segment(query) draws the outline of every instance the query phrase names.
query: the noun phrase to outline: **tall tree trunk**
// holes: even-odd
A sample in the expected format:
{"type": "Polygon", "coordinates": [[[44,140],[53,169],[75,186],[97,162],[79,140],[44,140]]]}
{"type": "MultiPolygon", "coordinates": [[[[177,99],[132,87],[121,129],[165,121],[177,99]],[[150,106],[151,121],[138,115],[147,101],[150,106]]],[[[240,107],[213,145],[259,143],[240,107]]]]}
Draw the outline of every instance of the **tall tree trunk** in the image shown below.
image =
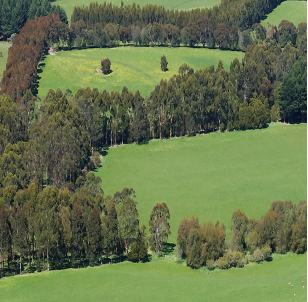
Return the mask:
{"type": "Polygon", "coordinates": [[[22,261],[22,255],[20,255],[20,275],[21,275],[22,261]]]}
{"type": "Polygon", "coordinates": [[[31,266],[31,244],[28,249],[28,265],[30,269],[31,266]]]}
{"type": "Polygon", "coordinates": [[[113,143],[113,136],[112,125],[111,128],[111,136],[110,134],[111,140],[111,147],[113,143]]]}
{"type": "Polygon", "coordinates": [[[46,254],[47,258],[47,269],[49,272],[49,248],[47,248],[47,256],[46,254]]]}
{"type": "Polygon", "coordinates": [[[45,253],[43,249],[43,270],[45,270],[45,253]]]}

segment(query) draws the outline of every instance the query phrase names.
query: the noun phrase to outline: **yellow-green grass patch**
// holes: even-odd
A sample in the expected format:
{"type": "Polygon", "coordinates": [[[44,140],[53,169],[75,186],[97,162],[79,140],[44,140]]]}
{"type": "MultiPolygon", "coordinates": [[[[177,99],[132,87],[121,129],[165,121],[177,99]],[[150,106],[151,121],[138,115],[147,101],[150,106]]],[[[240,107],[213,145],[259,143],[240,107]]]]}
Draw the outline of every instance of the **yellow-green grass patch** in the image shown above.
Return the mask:
{"type": "Polygon", "coordinates": [[[241,61],[244,55],[242,52],[228,51],[222,51],[217,49],[195,48],[191,48],[181,47],[177,48],[159,47],[118,47],[113,48],[61,51],[55,55],[48,55],[44,61],[43,72],[38,74],[41,78],[39,81],[39,96],[44,97],[51,88],[55,90],[60,87],[64,92],[68,88],[74,93],[81,87],[98,88],[101,92],[105,89],[110,92],[113,91],[121,91],[124,85],[135,94],[136,89],[145,97],[149,95],[159,83],[162,78],[168,79],[178,72],[179,67],[185,62],[195,69],[203,68],[207,66],[213,65],[217,66],[219,60],[222,60],[226,69],[229,69],[230,64],[233,59],[237,58],[241,61]],[[95,70],[101,67],[101,60],[108,58],[111,60],[111,66],[112,74],[105,76],[95,70]],[[165,55],[169,64],[167,72],[162,72],[160,68],[161,55],[165,55]]]}
{"type": "Polygon", "coordinates": [[[2,56],[0,58],[0,80],[1,80],[3,75],[3,71],[6,69],[6,65],[8,56],[8,49],[10,48],[12,44],[8,42],[0,42],[0,51],[2,54],[2,56]]]}

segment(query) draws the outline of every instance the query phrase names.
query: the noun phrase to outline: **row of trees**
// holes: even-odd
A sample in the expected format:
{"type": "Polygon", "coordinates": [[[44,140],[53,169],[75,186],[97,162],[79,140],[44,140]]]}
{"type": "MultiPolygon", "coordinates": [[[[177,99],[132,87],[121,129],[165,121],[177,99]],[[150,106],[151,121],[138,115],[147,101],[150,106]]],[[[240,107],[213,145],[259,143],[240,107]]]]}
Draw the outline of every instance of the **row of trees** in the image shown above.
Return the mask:
{"type": "MultiPolygon", "coordinates": [[[[82,19],[71,25],[69,36],[74,38],[74,45],[77,47],[96,47],[117,46],[120,41],[125,44],[132,43],[136,45],[150,46],[159,45],[177,46],[184,45],[192,47],[198,45],[202,45],[211,48],[219,47],[220,49],[243,50],[256,39],[263,40],[270,37],[274,38],[284,47],[289,41],[292,46],[300,44],[305,47],[302,37],[304,33],[304,24],[301,24],[297,29],[292,22],[284,20],[281,22],[278,28],[273,25],[269,25],[267,29],[259,23],[253,24],[251,28],[246,30],[241,30],[238,26],[234,25],[229,28],[224,22],[220,23],[216,26],[212,24],[210,18],[203,17],[195,22],[191,22],[181,29],[175,25],[154,23],[142,27],[135,25],[124,27],[118,24],[108,23],[104,26],[100,23],[96,23],[93,27],[88,28],[82,19]]],[[[69,45],[67,36],[66,40],[60,41],[62,46],[69,45]]]]}
{"type": "Polygon", "coordinates": [[[224,269],[232,267],[242,267],[246,263],[250,261],[254,261],[258,262],[270,258],[272,252],[281,253],[283,254],[290,251],[299,254],[307,252],[307,202],[301,202],[296,205],[289,201],[277,201],[272,203],[268,212],[260,220],[252,219],[248,219],[245,213],[239,210],[234,212],[232,216],[232,238],[230,244],[225,242],[225,227],[218,222],[214,225],[210,223],[202,225],[199,224],[198,218],[183,219],[179,225],[177,238],[178,248],[178,253],[181,258],[185,259],[188,265],[193,268],[198,268],[204,265],[211,269],[218,267],[224,269]]]}
{"type": "Polygon", "coordinates": [[[44,17],[39,17],[34,20],[28,20],[25,26],[21,30],[19,34],[15,36],[13,44],[9,51],[6,67],[6,70],[4,70],[1,84],[1,94],[6,93],[15,100],[19,100],[25,93],[29,89],[34,90],[37,78],[37,70],[39,62],[41,61],[48,45],[47,41],[47,37],[49,30],[53,24],[58,22],[64,25],[60,20],[58,15],[51,15],[44,17]]]}
{"type": "MultiPolygon", "coordinates": [[[[95,176],[92,171],[79,177],[76,192],[70,192],[67,188],[60,190],[53,186],[42,190],[36,181],[32,182],[26,189],[19,190],[8,197],[7,189],[0,188],[0,244],[1,276],[16,271],[15,266],[19,261],[19,272],[47,269],[57,269],[89,265],[93,266],[112,261],[113,257],[117,261],[117,257],[125,256],[132,261],[148,260],[148,240],[145,233],[145,226],[139,227],[138,213],[133,189],[126,188],[112,196],[103,197],[100,178],[95,176]]],[[[170,217],[169,210],[165,203],[157,203],[151,212],[149,226],[150,234],[149,239],[150,247],[157,252],[161,252],[170,232],[170,227],[168,221],[170,217]]]]}
{"type": "MultiPolygon", "coordinates": [[[[269,38],[260,43],[256,42],[248,48],[242,63],[236,59],[231,63],[230,71],[226,71],[220,62],[215,70],[213,66],[195,71],[185,64],[180,67],[179,73],[169,80],[163,80],[145,100],[138,91],[134,95],[124,87],[122,92],[100,92],[96,89],[81,89],[73,96],[70,91],[49,91],[39,111],[34,105],[39,101],[27,88],[34,80],[36,71],[34,62],[39,60],[39,53],[43,46],[31,48],[33,36],[29,35],[27,47],[17,44],[16,50],[21,50],[19,57],[13,46],[3,80],[2,93],[6,91],[13,95],[13,100],[4,95],[0,98],[0,131],[0,151],[4,158],[0,180],[3,187],[10,183],[19,188],[25,188],[36,179],[40,187],[51,185],[60,188],[64,186],[74,187],[77,179],[84,168],[93,169],[99,165],[99,151],[105,145],[135,142],[139,143],[143,140],[151,138],[164,138],[189,134],[238,129],[252,129],[265,127],[268,122],[278,120],[281,116],[284,120],[293,122],[306,121],[306,65],[305,51],[288,44],[282,49],[274,38],[269,38]],[[31,65],[32,74],[26,75],[31,65]],[[289,97],[289,90],[295,92],[289,97]],[[17,99],[17,103],[12,102],[17,99]]],[[[43,34],[48,22],[52,22],[53,16],[28,22],[36,26],[40,23],[43,34]]],[[[36,40],[44,45],[47,39],[36,40]]],[[[26,38],[22,33],[16,37],[18,43],[20,36],[26,38]]]]}
{"type": "Polygon", "coordinates": [[[50,1],[46,0],[0,0],[0,35],[3,35],[5,39],[10,36],[14,33],[19,33],[20,30],[25,24],[28,19],[35,19],[36,17],[45,16],[52,14],[59,14],[60,18],[62,22],[68,23],[67,16],[63,8],[58,5],[51,5],[50,1]]]}
{"type": "Polygon", "coordinates": [[[104,26],[109,23],[117,24],[125,27],[132,25],[143,27],[149,24],[157,23],[160,24],[171,24],[176,26],[181,29],[189,23],[195,22],[203,17],[208,18],[215,29],[219,23],[225,23],[226,27],[236,26],[242,30],[250,28],[254,23],[258,23],[278,5],[283,1],[277,0],[259,0],[255,1],[249,0],[223,0],[221,4],[212,8],[196,9],[189,11],[167,10],[162,6],[147,4],[142,8],[134,3],[131,5],[125,5],[122,3],[120,7],[106,2],[102,4],[92,3],[88,6],[79,7],[75,7],[71,19],[72,24],[80,20],[84,21],[88,28],[93,28],[98,22],[104,26]]]}

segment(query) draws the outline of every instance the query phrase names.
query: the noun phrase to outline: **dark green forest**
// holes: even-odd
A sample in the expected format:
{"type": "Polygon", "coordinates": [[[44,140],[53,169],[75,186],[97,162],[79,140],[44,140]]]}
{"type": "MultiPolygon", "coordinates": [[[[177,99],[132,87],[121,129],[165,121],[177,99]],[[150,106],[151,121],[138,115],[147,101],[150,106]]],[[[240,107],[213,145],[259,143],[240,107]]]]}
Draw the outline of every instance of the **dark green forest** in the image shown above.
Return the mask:
{"type": "MultiPolygon", "coordinates": [[[[157,203],[150,214],[148,238],[144,226],[140,228],[134,190],[126,188],[112,196],[104,196],[100,179],[92,173],[100,164],[100,157],[110,145],[127,143],[142,144],[151,139],[190,135],[202,133],[265,128],[272,120],[293,123],[307,122],[307,23],[300,23],[296,29],[293,23],[283,20],[278,27],[272,25],[265,29],[259,22],[281,2],[275,1],[242,1],[240,6],[232,0],[225,0],[214,8],[189,11],[169,11],[159,6],[120,6],[91,4],[88,8],[75,8],[69,28],[65,12],[47,2],[17,0],[16,4],[5,0],[1,4],[1,33],[7,37],[16,32],[9,54],[1,85],[0,110],[0,253],[2,264],[1,276],[24,271],[29,272],[92,265],[127,259],[134,261],[149,261],[148,246],[160,255],[164,253],[170,229],[169,223],[170,213],[166,203],[157,203]],[[185,64],[179,67],[178,74],[167,80],[161,80],[147,99],[123,86],[122,93],[80,88],[74,96],[70,91],[50,90],[44,99],[37,98],[38,69],[49,48],[54,47],[67,51],[73,48],[118,46],[120,42],[137,46],[206,47],[246,51],[242,62],[236,59],[231,64],[230,71],[225,70],[221,60],[218,65],[196,70],[185,64]],[[9,11],[7,7],[16,7],[9,11]]],[[[233,212],[232,242],[225,242],[225,227],[218,222],[200,225],[198,218],[184,219],[178,229],[178,253],[190,267],[227,268],[234,266],[240,267],[249,261],[260,261],[270,258],[271,253],[306,252],[307,246],[306,232],[307,208],[306,202],[298,203],[276,201],[261,220],[250,220],[241,211],[233,212]]]]}
{"type": "Polygon", "coordinates": [[[68,23],[67,17],[65,11],[58,5],[51,5],[51,2],[47,0],[0,0],[0,35],[3,35],[5,39],[9,37],[13,34],[17,34],[20,30],[25,24],[28,19],[35,19],[36,17],[45,16],[52,14],[59,14],[61,21],[65,23],[68,23]]]}

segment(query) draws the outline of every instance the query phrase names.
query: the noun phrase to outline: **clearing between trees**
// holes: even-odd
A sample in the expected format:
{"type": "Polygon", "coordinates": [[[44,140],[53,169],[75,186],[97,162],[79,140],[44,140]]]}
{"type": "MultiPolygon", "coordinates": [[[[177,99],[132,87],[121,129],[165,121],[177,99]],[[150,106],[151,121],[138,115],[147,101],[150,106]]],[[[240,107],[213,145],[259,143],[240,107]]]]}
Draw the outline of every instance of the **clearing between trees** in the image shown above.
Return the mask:
{"type": "Polygon", "coordinates": [[[43,71],[40,75],[38,94],[41,97],[45,97],[50,89],[54,89],[61,88],[62,92],[68,88],[75,94],[80,87],[98,88],[101,92],[105,89],[110,92],[115,91],[121,92],[124,85],[134,93],[138,89],[143,97],[148,96],[160,82],[161,78],[169,78],[178,73],[179,67],[184,63],[186,63],[195,69],[204,68],[211,65],[217,66],[220,59],[224,63],[225,70],[229,70],[230,64],[233,59],[238,58],[240,62],[244,56],[244,52],[228,51],[223,51],[216,49],[194,48],[181,47],[177,48],[159,47],[119,47],[114,49],[107,48],[65,51],[58,52],[56,56],[47,56],[44,61],[45,65],[43,71]],[[103,77],[95,70],[101,67],[101,59],[108,58],[111,60],[113,72],[107,77],[103,77]],[[168,63],[168,72],[162,72],[160,63],[162,54],[166,56],[168,63]]]}
{"type": "Polygon", "coordinates": [[[261,22],[262,25],[266,27],[268,23],[276,25],[278,27],[281,21],[283,20],[287,20],[293,23],[297,27],[299,23],[303,22],[307,22],[307,1],[284,1],[276,8],[275,8],[273,12],[269,14],[267,18],[261,22]]]}
{"type": "Polygon", "coordinates": [[[165,201],[169,207],[171,232],[168,242],[176,243],[177,229],[181,220],[185,217],[198,216],[201,223],[218,220],[226,225],[227,241],[232,237],[230,228],[232,213],[236,210],[244,211],[249,218],[259,218],[267,212],[271,202],[279,200],[291,200],[296,203],[307,198],[307,170],[306,166],[307,144],[307,124],[291,125],[276,123],[271,123],[268,129],[226,132],[177,138],[166,140],[152,140],[148,144],[140,145],[133,144],[109,149],[108,154],[104,157],[102,166],[97,173],[102,179],[102,187],[106,195],[119,191],[126,187],[133,188],[136,192],[137,207],[140,215],[140,223],[148,226],[149,214],[155,203],[165,201]]]}

